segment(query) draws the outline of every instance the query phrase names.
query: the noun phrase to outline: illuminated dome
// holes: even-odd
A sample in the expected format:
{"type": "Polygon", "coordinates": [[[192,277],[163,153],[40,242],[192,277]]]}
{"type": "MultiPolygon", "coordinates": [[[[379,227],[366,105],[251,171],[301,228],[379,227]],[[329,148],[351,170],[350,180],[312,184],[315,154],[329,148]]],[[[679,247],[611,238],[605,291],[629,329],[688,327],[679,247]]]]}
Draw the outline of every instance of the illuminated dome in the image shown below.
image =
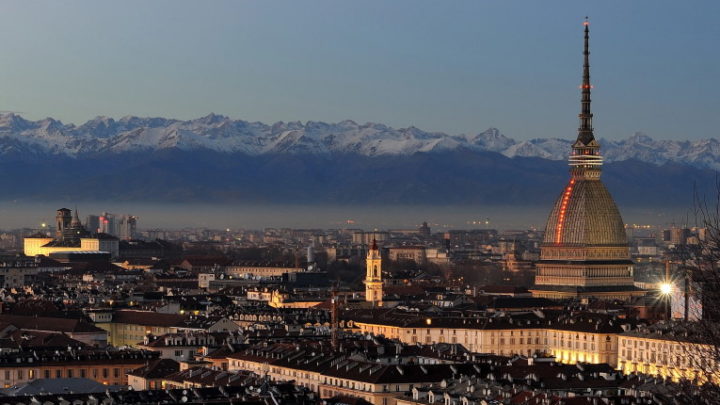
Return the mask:
{"type": "Polygon", "coordinates": [[[592,124],[589,58],[589,25],[586,21],[583,74],[583,82],[581,86],[581,108],[577,140],[573,144],[569,161],[571,178],[554,205],[547,222],[535,278],[535,284],[532,290],[533,296],[562,299],[575,298],[625,299],[645,295],[644,291],[634,287],[633,267],[623,220],[613,199],[601,180],[602,157],[599,144],[595,138],[592,124]]]}
{"type": "Polygon", "coordinates": [[[556,202],[547,221],[543,244],[558,244],[568,246],[587,246],[591,245],[622,246],[627,245],[627,239],[623,221],[616,205],[607,189],[599,179],[580,179],[572,178],[556,202]]]}

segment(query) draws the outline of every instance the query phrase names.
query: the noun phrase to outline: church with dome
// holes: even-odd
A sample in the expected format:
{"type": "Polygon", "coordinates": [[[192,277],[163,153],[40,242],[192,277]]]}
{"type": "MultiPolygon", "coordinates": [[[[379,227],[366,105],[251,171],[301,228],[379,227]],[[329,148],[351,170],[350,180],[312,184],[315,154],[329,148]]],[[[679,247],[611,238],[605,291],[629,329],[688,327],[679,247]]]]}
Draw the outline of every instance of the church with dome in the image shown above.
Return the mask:
{"type": "Polygon", "coordinates": [[[584,60],[578,135],[569,157],[570,179],[555,203],[547,221],[532,294],[536,297],[559,299],[576,298],[620,299],[624,300],[645,295],[645,291],[634,286],[633,267],[624,223],[616,204],[601,179],[602,158],[600,154],[600,145],[594,137],[591,108],[591,93],[589,55],[589,24],[586,20],[584,32],[584,60]]]}

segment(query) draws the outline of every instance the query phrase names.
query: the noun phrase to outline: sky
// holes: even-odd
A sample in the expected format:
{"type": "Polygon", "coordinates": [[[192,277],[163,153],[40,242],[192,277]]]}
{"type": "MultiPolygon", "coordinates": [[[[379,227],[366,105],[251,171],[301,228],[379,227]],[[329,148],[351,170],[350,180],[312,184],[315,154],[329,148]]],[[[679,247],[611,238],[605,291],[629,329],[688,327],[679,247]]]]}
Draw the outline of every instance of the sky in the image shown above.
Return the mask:
{"type": "Polygon", "coordinates": [[[612,0],[597,1],[479,0],[312,0],[200,1],[172,0],[67,0],[0,0],[0,110],[15,111],[32,120],[50,116],[76,125],[99,115],[117,118],[128,115],[192,119],[212,112],[238,119],[267,122],[302,120],[379,122],[398,127],[411,126],[454,134],[479,132],[493,126],[517,140],[544,137],[573,138],[576,131],[582,59],[582,20],[590,15],[594,124],[598,138],[624,139],[638,130],[658,139],[695,139],[719,136],[720,120],[720,51],[720,1],[612,0]]]}

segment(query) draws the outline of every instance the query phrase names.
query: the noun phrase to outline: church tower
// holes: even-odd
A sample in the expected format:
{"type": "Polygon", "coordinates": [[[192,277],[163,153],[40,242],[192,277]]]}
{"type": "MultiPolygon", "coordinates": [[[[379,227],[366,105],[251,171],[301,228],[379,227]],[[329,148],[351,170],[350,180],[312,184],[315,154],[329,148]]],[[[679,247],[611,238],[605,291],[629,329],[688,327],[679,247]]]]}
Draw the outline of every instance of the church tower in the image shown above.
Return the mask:
{"type": "Polygon", "coordinates": [[[56,239],[62,240],[67,229],[69,228],[72,221],[72,211],[66,208],[61,208],[56,211],[56,239]]]}
{"type": "Polygon", "coordinates": [[[382,260],[375,238],[366,258],[366,277],[364,282],[366,287],[366,293],[365,298],[367,302],[371,302],[377,306],[382,306],[383,294],[382,267],[382,260]]]}
{"type": "Polygon", "coordinates": [[[623,220],[612,197],[601,180],[602,159],[599,144],[595,138],[592,121],[589,53],[589,21],[584,22],[584,59],[578,134],[569,157],[570,179],[558,198],[548,218],[535,280],[535,286],[531,289],[533,296],[558,299],[575,298],[626,299],[636,296],[642,296],[645,292],[634,287],[633,268],[623,220]]]}

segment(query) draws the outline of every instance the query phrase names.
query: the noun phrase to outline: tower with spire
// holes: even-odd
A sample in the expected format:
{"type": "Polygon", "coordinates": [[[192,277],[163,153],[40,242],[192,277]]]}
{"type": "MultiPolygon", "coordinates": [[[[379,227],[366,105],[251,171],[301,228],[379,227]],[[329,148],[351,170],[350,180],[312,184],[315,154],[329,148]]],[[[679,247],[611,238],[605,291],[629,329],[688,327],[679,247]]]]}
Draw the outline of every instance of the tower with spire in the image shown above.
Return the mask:
{"type": "Polygon", "coordinates": [[[600,146],[594,136],[593,123],[592,124],[593,115],[591,111],[591,92],[592,86],[590,82],[589,45],[589,22],[587,16],[584,25],[584,49],[583,54],[584,58],[581,91],[581,110],[579,116],[578,136],[572,147],[572,151],[569,160],[570,166],[576,169],[571,172],[574,175],[595,175],[599,176],[599,169],[602,164],[602,158],[600,154],[600,146]]]}
{"type": "Polygon", "coordinates": [[[373,239],[372,245],[368,253],[366,260],[366,276],[364,281],[366,290],[365,297],[365,301],[373,303],[374,306],[382,306],[383,296],[382,265],[382,260],[380,252],[375,239],[373,239]]]}
{"type": "Polygon", "coordinates": [[[577,298],[624,299],[645,294],[634,286],[633,268],[623,220],[612,197],[601,180],[602,158],[600,154],[600,146],[594,136],[593,117],[591,110],[590,53],[589,47],[590,31],[587,17],[584,23],[583,69],[578,133],[569,157],[570,179],[558,198],[548,218],[536,273],[535,284],[532,290],[534,296],[550,298],[577,298]]]}

